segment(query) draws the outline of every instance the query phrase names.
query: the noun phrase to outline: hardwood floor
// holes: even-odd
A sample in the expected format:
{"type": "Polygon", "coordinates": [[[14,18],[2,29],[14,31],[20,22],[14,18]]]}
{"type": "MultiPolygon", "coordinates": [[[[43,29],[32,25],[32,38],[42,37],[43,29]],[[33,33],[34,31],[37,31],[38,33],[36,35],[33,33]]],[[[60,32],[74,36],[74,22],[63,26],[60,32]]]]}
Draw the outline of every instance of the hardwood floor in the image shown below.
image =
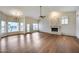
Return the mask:
{"type": "Polygon", "coordinates": [[[23,35],[19,35],[11,36],[0,39],[0,52],[11,53],[24,53],[22,52],[27,53],[54,53],[52,52],[61,53],[68,53],[75,52],[76,53],[77,52],[78,54],[79,50],[79,43],[78,39],[77,39],[74,37],[65,36],[55,35],[43,33],[35,32],[35,33],[23,35]]]}

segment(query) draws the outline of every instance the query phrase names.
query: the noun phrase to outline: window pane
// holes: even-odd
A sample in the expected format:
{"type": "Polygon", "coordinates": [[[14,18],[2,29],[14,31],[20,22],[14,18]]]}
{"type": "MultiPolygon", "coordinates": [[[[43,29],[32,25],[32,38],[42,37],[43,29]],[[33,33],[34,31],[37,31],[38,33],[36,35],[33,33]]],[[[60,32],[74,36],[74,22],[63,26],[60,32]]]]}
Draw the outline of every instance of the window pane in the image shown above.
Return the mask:
{"type": "Polygon", "coordinates": [[[33,24],[33,30],[38,30],[38,24],[33,24]]]}
{"type": "Polygon", "coordinates": [[[30,24],[27,24],[27,32],[30,32],[30,24]]]}
{"type": "Polygon", "coordinates": [[[24,31],[24,23],[20,23],[20,31],[24,31]]]}
{"type": "Polygon", "coordinates": [[[68,24],[68,19],[65,19],[65,24],[68,24]]]}
{"type": "Polygon", "coordinates": [[[5,21],[1,21],[1,33],[5,33],[6,31],[6,27],[5,29],[6,23],[5,21]]]}
{"type": "Polygon", "coordinates": [[[62,16],[61,19],[61,24],[68,24],[68,16],[62,16]]]}
{"type": "Polygon", "coordinates": [[[8,22],[8,32],[12,32],[19,31],[19,27],[18,29],[19,23],[15,22],[8,22]]]}
{"type": "Polygon", "coordinates": [[[64,20],[62,18],[61,24],[64,24],[64,20]]]}

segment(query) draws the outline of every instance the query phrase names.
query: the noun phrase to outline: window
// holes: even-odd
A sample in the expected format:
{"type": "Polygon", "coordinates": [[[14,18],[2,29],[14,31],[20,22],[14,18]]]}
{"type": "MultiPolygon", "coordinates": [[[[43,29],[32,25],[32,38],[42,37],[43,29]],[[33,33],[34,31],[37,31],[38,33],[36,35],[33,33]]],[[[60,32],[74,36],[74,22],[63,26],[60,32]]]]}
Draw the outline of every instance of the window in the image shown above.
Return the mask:
{"type": "Polygon", "coordinates": [[[39,24],[35,23],[33,25],[33,30],[38,30],[38,25],[39,24]]]}
{"type": "Polygon", "coordinates": [[[1,21],[1,33],[5,33],[6,32],[6,28],[5,25],[6,27],[6,22],[5,21],[1,21]]]}
{"type": "Polygon", "coordinates": [[[62,16],[61,19],[61,24],[68,24],[68,16],[62,16]]]}
{"type": "Polygon", "coordinates": [[[8,22],[8,32],[12,32],[19,31],[19,23],[15,22],[8,22]]]}
{"type": "Polygon", "coordinates": [[[24,23],[20,23],[20,31],[24,31],[24,23]]]}
{"type": "Polygon", "coordinates": [[[30,32],[30,24],[27,24],[27,32],[30,32]]]}

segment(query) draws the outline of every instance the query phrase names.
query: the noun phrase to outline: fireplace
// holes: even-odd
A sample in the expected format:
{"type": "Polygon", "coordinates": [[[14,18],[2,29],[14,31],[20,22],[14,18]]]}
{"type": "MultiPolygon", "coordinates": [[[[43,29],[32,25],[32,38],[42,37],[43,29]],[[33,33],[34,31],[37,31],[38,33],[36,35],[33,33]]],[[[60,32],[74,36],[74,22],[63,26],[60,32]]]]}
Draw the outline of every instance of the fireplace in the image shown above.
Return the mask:
{"type": "Polygon", "coordinates": [[[51,31],[54,32],[58,32],[58,28],[51,28],[51,31]]]}

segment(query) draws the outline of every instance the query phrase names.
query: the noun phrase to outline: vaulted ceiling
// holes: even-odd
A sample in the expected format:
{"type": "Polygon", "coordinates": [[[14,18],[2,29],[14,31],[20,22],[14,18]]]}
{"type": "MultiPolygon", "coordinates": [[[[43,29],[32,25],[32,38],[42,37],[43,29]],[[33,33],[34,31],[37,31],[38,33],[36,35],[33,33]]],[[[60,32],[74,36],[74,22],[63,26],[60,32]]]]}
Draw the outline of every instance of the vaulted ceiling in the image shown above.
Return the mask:
{"type": "MultiPolygon", "coordinates": [[[[38,18],[40,15],[40,6],[0,6],[0,11],[1,11],[6,14],[9,15],[10,15],[10,11],[12,10],[16,10],[17,9],[21,11],[22,11],[24,16],[30,16],[28,17],[38,18]]],[[[47,15],[49,12],[54,11],[59,11],[66,12],[75,11],[79,10],[79,7],[77,6],[42,6],[41,11],[42,16],[43,15],[47,15]]]]}

